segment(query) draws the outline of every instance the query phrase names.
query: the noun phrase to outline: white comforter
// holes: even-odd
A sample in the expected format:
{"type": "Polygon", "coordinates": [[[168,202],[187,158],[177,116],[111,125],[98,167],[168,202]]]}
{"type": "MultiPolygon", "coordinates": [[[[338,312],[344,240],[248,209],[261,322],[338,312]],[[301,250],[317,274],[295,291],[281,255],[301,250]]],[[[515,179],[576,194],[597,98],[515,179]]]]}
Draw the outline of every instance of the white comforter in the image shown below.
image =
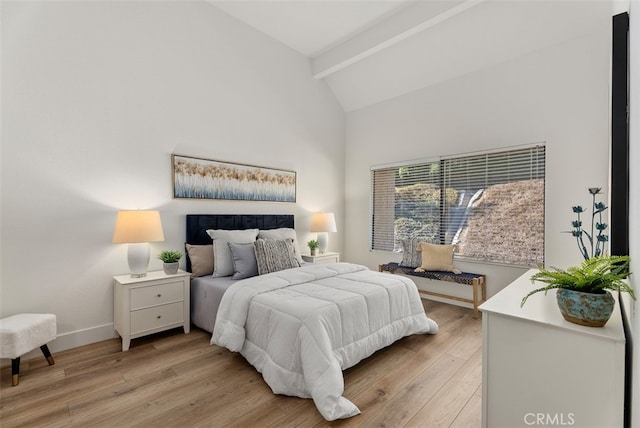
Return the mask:
{"type": "Polygon", "coordinates": [[[324,418],[328,420],[351,417],[361,412],[354,404],[342,396],[344,389],[342,370],[350,367],[382,348],[405,336],[417,333],[437,333],[438,325],[426,316],[415,284],[407,277],[370,271],[364,266],[345,263],[330,264],[310,264],[302,267],[255,277],[240,281],[229,288],[224,295],[219,308],[211,342],[242,354],[261,374],[274,393],[311,398],[324,418]]]}

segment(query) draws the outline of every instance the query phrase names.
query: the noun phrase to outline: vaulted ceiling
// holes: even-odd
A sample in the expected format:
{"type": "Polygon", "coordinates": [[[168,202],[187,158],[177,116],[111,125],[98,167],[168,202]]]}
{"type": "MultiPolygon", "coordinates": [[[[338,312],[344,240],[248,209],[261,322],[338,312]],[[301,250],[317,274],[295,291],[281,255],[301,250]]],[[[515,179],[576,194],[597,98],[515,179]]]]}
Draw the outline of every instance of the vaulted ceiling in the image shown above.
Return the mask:
{"type": "Polygon", "coordinates": [[[540,0],[276,0],[247,1],[229,0],[208,0],[214,6],[295,50],[309,58],[313,77],[327,81],[345,111],[351,111],[432,85],[563,42],[609,23],[612,13],[612,3],[607,1],[574,0],[562,1],[540,0]]]}

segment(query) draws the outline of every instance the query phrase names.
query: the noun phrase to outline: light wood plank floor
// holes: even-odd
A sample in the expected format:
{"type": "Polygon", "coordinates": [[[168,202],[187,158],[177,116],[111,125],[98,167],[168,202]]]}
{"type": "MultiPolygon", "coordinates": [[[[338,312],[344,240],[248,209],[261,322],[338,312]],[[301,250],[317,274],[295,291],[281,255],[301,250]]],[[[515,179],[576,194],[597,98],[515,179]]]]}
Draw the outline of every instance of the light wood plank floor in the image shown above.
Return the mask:
{"type": "Polygon", "coordinates": [[[48,366],[44,357],[23,361],[19,386],[11,387],[10,367],[2,369],[0,380],[0,423],[1,427],[122,427],[126,426],[157,427],[209,426],[278,427],[364,426],[369,427],[479,427],[481,419],[481,320],[472,318],[472,310],[437,302],[423,301],[428,313],[440,326],[439,334],[408,336],[344,372],[345,394],[363,413],[350,419],[328,423],[321,417],[311,400],[273,394],[257,372],[239,355],[209,344],[209,334],[196,328],[186,335],[180,329],[134,340],[130,352],[122,352],[120,339],[105,341],[54,354],[56,365],[48,366]]]}

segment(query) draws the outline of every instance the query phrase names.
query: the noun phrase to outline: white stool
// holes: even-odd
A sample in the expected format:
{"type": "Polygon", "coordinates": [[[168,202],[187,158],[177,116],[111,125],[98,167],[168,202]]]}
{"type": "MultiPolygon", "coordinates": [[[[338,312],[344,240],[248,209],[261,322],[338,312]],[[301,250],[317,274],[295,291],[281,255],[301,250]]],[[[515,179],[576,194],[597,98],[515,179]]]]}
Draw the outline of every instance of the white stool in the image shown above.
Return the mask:
{"type": "Polygon", "coordinates": [[[55,363],[46,344],[56,338],[56,314],[18,314],[0,320],[0,358],[10,358],[12,361],[12,385],[15,386],[19,384],[19,375],[20,357],[30,351],[38,347],[40,347],[50,366],[55,363]]]}

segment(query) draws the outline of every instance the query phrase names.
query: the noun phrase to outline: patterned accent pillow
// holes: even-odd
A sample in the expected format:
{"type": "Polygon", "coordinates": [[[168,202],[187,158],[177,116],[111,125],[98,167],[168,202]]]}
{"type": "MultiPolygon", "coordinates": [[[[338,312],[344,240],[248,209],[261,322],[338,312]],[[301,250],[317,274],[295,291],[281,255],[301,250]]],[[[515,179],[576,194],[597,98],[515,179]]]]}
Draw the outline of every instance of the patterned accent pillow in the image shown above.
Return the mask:
{"type": "Polygon", "coordinates": [[[259,275],[292,268],[301,266],[295,255],[293,240],[289,239],[285,240],[273,240],[257,239],[254,243],[256,257],[259,275]]]}
{"type": "Polygon", "coordinates": [[[301,265],[303,263],[295,230],[291,228],[280,228],[274,229],[260,230],[257,237],[259,239],[264,239],[281,240],[292,239],[295,254],[298,261],[301,265]]]}
{"type": "Polygon", "coordinates": [[[406,239],[400,241],[401,245],[403,248],[403,256],[402,260],[398,266],[404,267],[408,267],[415,268],[421,265],[422,259],[421,250],[417,246],[419,239],[406,239]]]}

